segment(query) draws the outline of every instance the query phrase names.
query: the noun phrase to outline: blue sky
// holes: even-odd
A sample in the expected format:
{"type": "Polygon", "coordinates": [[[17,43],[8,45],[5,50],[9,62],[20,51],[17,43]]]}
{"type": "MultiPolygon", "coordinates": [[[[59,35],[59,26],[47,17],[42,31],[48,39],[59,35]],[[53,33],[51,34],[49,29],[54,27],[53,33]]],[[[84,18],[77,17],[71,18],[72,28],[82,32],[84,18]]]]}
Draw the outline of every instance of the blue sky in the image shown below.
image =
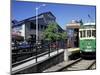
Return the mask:
{"type": "Polygon", "coordinates": [[[35,16],[35,8],[41,5],[42,4],[46,4],[46,5],[45,7],[41,7],[39,10],[39,13],[46,12],[50,11],[55,15],[57,23],[63,28],[66,27],[64,26],[72,21],[70,20],[78,20],[82,19],[84,23],[85,22],[91,21],[90,20],[88,16],[88,14],[90,15],[93,21],[95,21],[96,8],[95,6],[83,5],[79,5],[67,4],[63,4],[49,3],[45,3],[31,2],[17,1],[13,0],[12,3],[12,7],[11,5],[12,12],[11,10],[12,14],[12,19],[16,19],[16,20],[20,21],[27,18],[34,16],[35,16]]]}

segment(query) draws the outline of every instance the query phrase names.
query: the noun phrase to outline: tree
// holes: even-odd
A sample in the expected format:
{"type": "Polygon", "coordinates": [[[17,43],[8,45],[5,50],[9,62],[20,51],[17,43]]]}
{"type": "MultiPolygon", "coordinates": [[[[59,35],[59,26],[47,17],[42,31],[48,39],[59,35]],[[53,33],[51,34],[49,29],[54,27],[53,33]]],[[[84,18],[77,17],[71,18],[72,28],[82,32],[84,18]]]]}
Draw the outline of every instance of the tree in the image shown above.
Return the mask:
{"type": "Polygon", "coordinates": [[[61,40],[65,40],[67,36],[66,32],[59,32],[58,30],[59,28],[57,23],[50,23],[46,29],[44,30],[43,35],[44,39],[47,40],[52,41],[61,40]]]}
{"type": "Polygon", "coordinates": [[[43,35],[44,39],[47,40],[51,41],[55,41],[57,37],[57,33],[55,32],[57,32],[57,28],[58,28],[56,23],[50,23],[46,29],[44,30],[43,35]]]}
{"type": "Polygon", "coordinates": [[[66,32],[62,32],[61,35],[61,39],[64,40],[67,38],[67,33],[66,32]]]}

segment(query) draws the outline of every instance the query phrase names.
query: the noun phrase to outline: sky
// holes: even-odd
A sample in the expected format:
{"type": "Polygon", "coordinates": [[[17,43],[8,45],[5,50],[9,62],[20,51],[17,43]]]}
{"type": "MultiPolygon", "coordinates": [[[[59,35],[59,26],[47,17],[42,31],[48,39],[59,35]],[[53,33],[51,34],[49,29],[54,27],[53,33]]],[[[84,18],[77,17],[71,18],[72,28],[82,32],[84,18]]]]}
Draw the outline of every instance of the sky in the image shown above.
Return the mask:
{"type": "Polygon", "coordinates": [[[96,8],[95,6],[85,5],[81,5],[69,4],[65,4],[51,3],[47,3],[39,2],[41,3],[37,2],[32,2],[18,1],[12,0],[11,11],[12,20],[14,19],[20,21],[25,19],[36,15],[36,11],[35,8],[38,7],[43,4],[46,4],[46,6],[42,7],[39,8],[39,14],[45,12],[51,11],[56,18],[56,22],[64,29],[65,29],[66,24],[70,23],[72,20],[78,20],[83,19],[81,20],[85,23],[91,21],[92,18],[92,21],[95,21],[96,17],[96,8]],[[90,15],[91,19],[89,17],[90,15]]]}

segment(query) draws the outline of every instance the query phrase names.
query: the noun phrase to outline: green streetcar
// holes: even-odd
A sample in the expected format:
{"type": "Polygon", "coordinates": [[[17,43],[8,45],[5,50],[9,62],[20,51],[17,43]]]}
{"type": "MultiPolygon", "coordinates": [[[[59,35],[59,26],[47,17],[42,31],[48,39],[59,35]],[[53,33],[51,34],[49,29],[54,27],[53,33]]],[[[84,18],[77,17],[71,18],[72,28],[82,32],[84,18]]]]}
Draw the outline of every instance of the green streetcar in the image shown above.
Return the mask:
{"type": "Polygon", "coordinates": [[[80,49],[81,57],[95,57],[96,53],[96,27],[95,23],[87,23],[85,24],[80,26],[79,33],[79,38],[80,42],[79,43],[80,49]]]}

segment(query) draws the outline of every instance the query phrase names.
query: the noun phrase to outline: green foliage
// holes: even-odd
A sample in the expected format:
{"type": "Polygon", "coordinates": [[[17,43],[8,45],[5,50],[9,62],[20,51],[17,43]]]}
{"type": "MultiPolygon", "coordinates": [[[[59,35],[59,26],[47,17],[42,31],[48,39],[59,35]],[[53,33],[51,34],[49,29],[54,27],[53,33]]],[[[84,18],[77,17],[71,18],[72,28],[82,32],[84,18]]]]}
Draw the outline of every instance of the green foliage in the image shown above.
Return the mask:
{"type": "Polygon", "coordinates": [[[61,35],[61,39],[64,40],[66,39],[67,35],[67,33],[66,32],[62,32],[61,35]]]}
{"type": "Polygon", "coordinates": [[[66,39],[66,32],[62,32],[62,33],[58,31],[58,27],[57,23],[50,23],[46,29],[44,30],[43,35],[44,39],[47,40],[51,41],[62,40],[66,39]]]}

